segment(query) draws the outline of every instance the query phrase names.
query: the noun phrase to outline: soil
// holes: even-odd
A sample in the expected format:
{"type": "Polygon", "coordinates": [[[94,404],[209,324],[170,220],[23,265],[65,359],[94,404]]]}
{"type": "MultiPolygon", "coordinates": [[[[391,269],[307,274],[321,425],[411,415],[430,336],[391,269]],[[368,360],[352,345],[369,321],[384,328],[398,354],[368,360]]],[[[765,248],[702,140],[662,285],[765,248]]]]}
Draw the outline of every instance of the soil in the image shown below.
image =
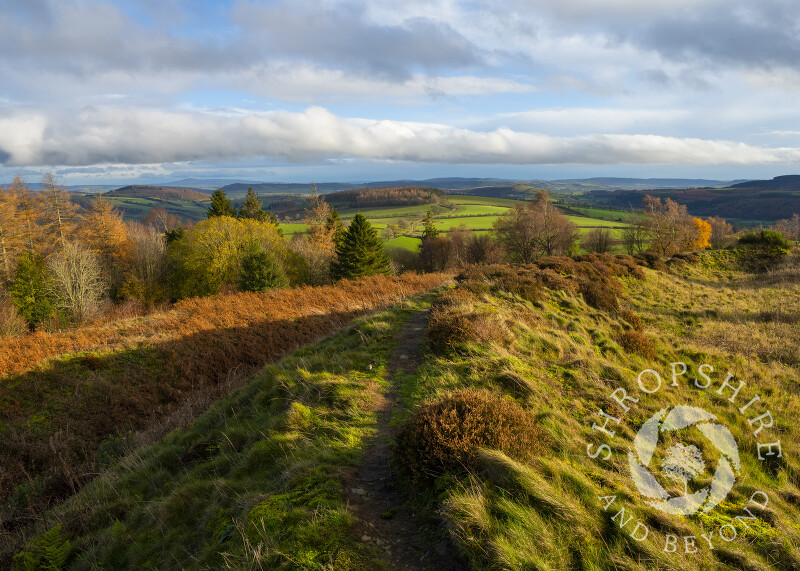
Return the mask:
{"type": "Polygon", "coordinates": [[[390,445],[398,430],[390,424],[393,409],[398,406],[399,392],[397,373],[414,373],[422,361],[422,346],[428,311],[420,311],[407,321],[395,337],[395,345],[388,362],[389,388],[383,391],[376,385],[373,389],[372,409],[377,413],[376,433],[367,444],[361,465],[348,471],[343,475],[348,508],[359,520],[356,529],[362,540],[382,550],[390,569],[406,571],[433,569],[440,571],[454,571],[467,568],[456,557],[448,542],[424,527],[431,526],[405,505],[403,495],[397,483],[398,476],[390,445]]]}

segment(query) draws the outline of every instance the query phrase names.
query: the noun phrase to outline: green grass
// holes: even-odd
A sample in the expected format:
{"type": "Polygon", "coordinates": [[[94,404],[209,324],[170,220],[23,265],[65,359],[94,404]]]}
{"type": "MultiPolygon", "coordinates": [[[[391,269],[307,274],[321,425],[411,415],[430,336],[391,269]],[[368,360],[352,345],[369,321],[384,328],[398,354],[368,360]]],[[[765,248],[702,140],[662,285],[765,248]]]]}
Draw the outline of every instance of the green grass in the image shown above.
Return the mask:
{"type": "Polygon", "coordinates": [[[635,222],[641,220],[644,216],[639,213],[628,212],[615,210],[597,208],[581,207],[569,207],[572,209],[588,217],[597,219],[614,221],[626,223],[635,222]]]}
{"type": "MultiPolygon", "coordinates": [[[[458,552],[466,553],[473,569],[667,569],[710,570],[725,568],[725,562],[737,561],[746,569],[793,569],[800,565],[800,515],[796,510],[798,429],[792,421],[800,412],[800,400],[795,389],[800,363],[790,348],[800,343],[800,329],[791,317],[800,312],[800,273],[796,268],[789,278],[756,277],[729,270],[720,281],[700,265],[669,274],[647,271],[646,281],[624,278],[626,304],[644,317],[646,335],[655,340],[656,358],[652,362],[625,350],[618,340],[629,326],[617,316],[594,309],[565,292],[548,292],[543,300],[532,304],[491,285],[490,291],[476,284],[481,294],[461,302],[451,310],[460,315],[483,315],[506,328],[480,342],[468,341],[443,354],[430,354],[414,376],[404,376],[401,408],[393,420],[400,425],[418,405],[470,386],[515,399],[533,413],[547,433],[546,453],[524,462],[495,451],[481,452],[468,472],[446,474],[427,487],[408,487],[418,511],[439,514],[458,552]],[[716,413],[739,444],[743,472],[725,502],[707,516],[670,516],[647,506],[630,479],[627,452],[637,429],[656,411],[675,404],[689,404],[716,413]],[[688,362],[696,378],[698,364],[708,363],[714,366],[714,387],[702,391],[683,381],[677,387],[648,396],[637,389],[636,374],[649,367],[667,373],[671,361],[688,362]],[[767,398],[778,427],[767,437],[754,439],[752,427],[737,408],[754,394],[767,398]],[[769,510],[747,528],[737,519],[755,489],[769,494],[769,510]],[[748,383],[748,395],[734,405],[714,390],[729,370],[748,383]],[[782,440],[785,461],[771,465],[755,459],[755,441],[782,440]],[[649,528],[648,540],[640,542],[629,537],[634,525],[621,530],[612,517],[622,507],[649,528]],[[614,439],[605,439],[591,427],[600,408],[622,418],[614,439]],[[698,553],[664,552],[667,535],[697,537],[698,553]],[[735,526],[740,538],[728,544],[717,536],[711,552],[700,536],[727,524],[735,526]],[[618,386],[641,400],[626,415],[608,395],[618,386]],[[586,444],[610,443],[614,456],[608,461],[589,459],[586,444]],[[746,314],[783,312],[788,318],[768,321],[746,314]],[[600,496],[617,496],[614,506],[605,512],[600,496]],[[505,378],[520,379],[511,390],[505,378]],[[778,349],[773,339],[783,340],[778,349]]],[[[713,449],[702,448],[706,458],[713,458],[713,449]]]]}
{"type": "Polygon", "coordinates": [[[418,251],[421,241],[419,238],[404,236],[400,236],[384,242],[384,247],[397,247],[406,249],[412,251],[418,251]]]}
{"type": "Polygon", "coordinates": [[[195,221],[206,219],[207,203],[199,203],[191,201],[148,199],[150,198],[112,197],[105,197],[117,208],[122,211],[124,220],[140,221],[147,216],[151,209],[156,208],[164,208],[168,213],[179,216],[184,219],[195,221]]]}
{"type": "MultiPolygon", "coordinates": [[[[356,323],[324,342],[300,350],[265,370],[184,429],[173,431],[160,443],[132,451],[46,518],[61,523],[70,542],[70,568],[194,568],[345,569],[386,568],[381,551],[363,544],[354,530],[355,518],[349,513],[341,490],[340,469],[359,463],[365,438],[372,433],[376,418],[367,405],[386,384],[386,364],[393,334],[411,313],[426,307],[430,294],[356,323]]],[[[17,558],[33,557],[35,541],[17,558]]]]}

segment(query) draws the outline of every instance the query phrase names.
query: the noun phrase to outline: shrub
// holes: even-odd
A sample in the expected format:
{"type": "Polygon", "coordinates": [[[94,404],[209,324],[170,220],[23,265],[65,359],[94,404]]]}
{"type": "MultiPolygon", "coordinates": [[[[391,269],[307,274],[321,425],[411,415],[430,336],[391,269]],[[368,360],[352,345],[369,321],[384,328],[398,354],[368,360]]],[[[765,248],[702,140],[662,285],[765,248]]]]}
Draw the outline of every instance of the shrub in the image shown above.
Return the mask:
{"type": "Polygon", "coordinates": [[[632,327],[633,330],[638,331],[643,331],[644,325],[641,318],[636,314],[632,311],[627,309],[623,309],[618,312],[618,316],[632,327]]]}
{"type": "Polygon", "coordinates": [[[762,229],[760,232],[756,233],[751,232],[739,238],[738,244],[745,245],[757,245],[770,246],[788,250],[793,244],[777,231],[762,229]]]}
{"type": "Polygon", "coordinates": [[[468,470],[475,467],[476,454],[480,448],[498,449],[513,457],[527,459],[541,449],[542,433],[531,415],[519,406],[515,401],[495,396],[487,391],[468,389],[451,394],[437,401],[423,404],[403,426],[398,437],[396,453],[399,463],[407,469],[415,481],[429,480],[450,471],[468,470]]]}
{"type": "Polygon", "coordinates": [[[629,330],[622,333],[620,337],[620,343],[627,352],[637,354],[647,359],[651,360],[655,358],[655,353],[654,342],[639,331],[635,330],[629,330]]]}
{"type": "Polygon", "coordinates": [[[27,331],[28,327],[25,321],[20,316],[15,306],[10,301],[0,297],[0,337],[21,335],[27,331]]]}
{"type": "Polygon", "coordinates": [[[616,291],[607,280],[593,280],[585,279],[580,282],[580,291],[584,298],[587,304],[601,310],[611,312],[615,312],[619,309],[619,304],[616,291]]]}
{"type": "Polygon", "coordinates": [[[494,341],[500,342],[507,340],[507,336],[500,323],[490,315],[478,313],[472,313],[468,314],[450,311],[432,310],[427,327],[427,337],[430,348],[435,352],[446,353],[455,350],[459,345],[470,342],[483,343],[494,341]]]}

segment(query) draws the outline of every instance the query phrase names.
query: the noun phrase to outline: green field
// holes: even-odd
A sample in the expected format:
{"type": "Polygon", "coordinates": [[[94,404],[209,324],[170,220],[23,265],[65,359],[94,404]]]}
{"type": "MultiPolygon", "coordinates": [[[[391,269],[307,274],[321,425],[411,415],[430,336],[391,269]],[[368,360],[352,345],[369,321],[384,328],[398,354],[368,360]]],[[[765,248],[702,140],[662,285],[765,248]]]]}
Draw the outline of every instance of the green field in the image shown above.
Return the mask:
{"type": "Polygon", "coordinates": [[[628,223],[637,221],[642,219],[643,215],[639,213],[597,208],[581,207],[569,207],[573,210],[579,212],[585,216],[598,219],[623,222],[628,223]]]}
{"type": "Polygon", "coordinates": [[[122,212],[124,219],[130,221],[139,221],[146,217],[152,208],[163,208],[170,214],[192,221],[198,221],[206,219],[206,214],[208,207],[208,203],[190,201],[124,197],[105,196],[113,205],[122,212]]]}
{"type": "Polygon", "coordinates": [[[419,238],[407,236],[400,236],[387,241],[384,244],[385,247],[394,247],[401,248],[413,251],[418,251],[421,241],[419,238]]]}

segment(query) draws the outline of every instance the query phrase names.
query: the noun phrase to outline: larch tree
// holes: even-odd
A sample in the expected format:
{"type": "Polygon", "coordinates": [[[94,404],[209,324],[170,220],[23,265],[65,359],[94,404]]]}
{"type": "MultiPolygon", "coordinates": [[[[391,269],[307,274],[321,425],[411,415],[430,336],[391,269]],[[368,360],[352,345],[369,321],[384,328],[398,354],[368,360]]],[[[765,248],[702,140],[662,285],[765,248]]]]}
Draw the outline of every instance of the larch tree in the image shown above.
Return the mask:
{"type": "Polygon", "coordinates": [[[363,214],[359,213],[355,215],[336,250],[337,256],[331,267],[331,274],[335,279],[350,278],[390,273],[389,261],[383,250],[381,239],[363,214]]]}
{"type": "Polygon", "coordinates": [[[57,240],[62,250],[66,247],[67,241],[77,222],[77,206],[71,201],[68,193],[64,186],[60,184],[53,173],[45,173],[41,180],[42,189],[41,191],[44,203],[45,225],[45,233],[51,244],[57,240]]]}
{"type": "Polygon", "coordinates": [[[19,198],[16,194],[0,187],[0,275],[3,275],[0,284],[11,280],[16,263],[16,259],[21,250],[22,242],[22,229],[19,224],[23,221],[18,213],[19,198]]]}
{"type": "Polygon", "coordinates": [[[41,195],[31,192],[29,185],[18,176],[16,176],[6,190],[16,197],[21,236],[24,247],[31,252],[35,252],[39,250],[43,240],[43,228],[41,224],[44,214],[44,205],[41,195]]]}

